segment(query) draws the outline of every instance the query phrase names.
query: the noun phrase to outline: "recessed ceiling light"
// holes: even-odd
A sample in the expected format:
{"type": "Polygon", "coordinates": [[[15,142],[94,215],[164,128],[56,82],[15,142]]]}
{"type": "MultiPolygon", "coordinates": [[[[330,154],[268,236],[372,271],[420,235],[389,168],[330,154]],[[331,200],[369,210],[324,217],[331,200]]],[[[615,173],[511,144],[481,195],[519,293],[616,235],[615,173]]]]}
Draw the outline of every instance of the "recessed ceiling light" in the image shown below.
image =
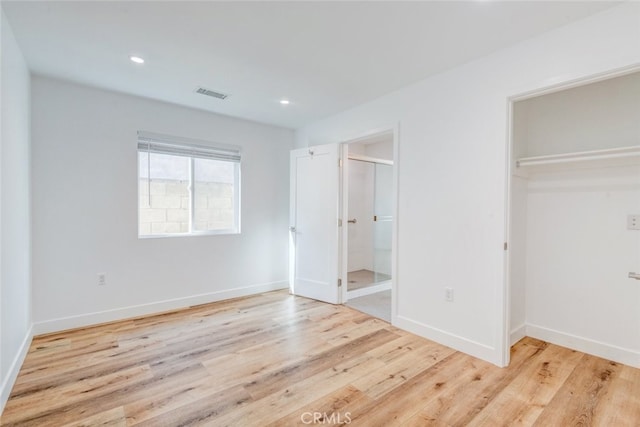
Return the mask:
{"type": "Polygon", "coordinates": [[[130,56],[130,60],[135,63],[140,64],[142,64],[146,61],[142,58],[137,56],[130,56]]]}
{"type": "Polygon", "coordinates": [[[283,99],[279,101],[281,103],[279,104],[286,105],[290,104],[290,101],[286,99],[283,99]]]}

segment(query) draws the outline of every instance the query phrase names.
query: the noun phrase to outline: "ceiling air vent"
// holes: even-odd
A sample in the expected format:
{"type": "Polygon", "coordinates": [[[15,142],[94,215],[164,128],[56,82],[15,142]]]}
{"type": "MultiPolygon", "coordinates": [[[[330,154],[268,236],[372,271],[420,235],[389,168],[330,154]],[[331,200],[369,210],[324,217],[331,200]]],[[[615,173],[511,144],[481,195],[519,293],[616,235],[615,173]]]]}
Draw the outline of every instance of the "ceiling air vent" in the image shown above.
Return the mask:
{"type": "Polygon", "coordinates": [[[224,100],[225,99],[229,96],[229,95],[214,91],[201,87],[196,88],[196,93],[216,98],[224,100]]]}

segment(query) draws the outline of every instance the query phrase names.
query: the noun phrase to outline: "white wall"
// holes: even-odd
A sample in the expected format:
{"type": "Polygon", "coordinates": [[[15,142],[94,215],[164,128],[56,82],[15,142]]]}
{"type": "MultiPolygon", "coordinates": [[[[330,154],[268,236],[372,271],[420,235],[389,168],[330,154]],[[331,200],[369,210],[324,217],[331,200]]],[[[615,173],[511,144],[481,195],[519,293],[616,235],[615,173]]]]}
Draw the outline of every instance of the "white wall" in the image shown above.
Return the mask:
{"type": "Polygon", "coordinates": [[[534,156],[640,145],[640,71],[630,74],[537,97],[518,102],[519,113],[526,118],[526,142],[523,146],[522,156],[534,156]]]}
{"type": "Polygon", "coordinates": [[[526,335],[526,265],[527,255],[526,251],[527,245],[526,233],[527,223],[527,209],[528,193],[527,180],[518,176],[513,176],[511,184],[511,231],[509,244],[510,258],[511,256],[510,271],[510,343],[514,344],[526,335]]]}
{"type": "Polygon", "coordinates": [[[399,127],[398,167],[399,193],[397,286],[395,324],[497,364],[504,365],[508,356],[508,327],[506,319],[505,255],[503,251],[505,236],[507,132],[507,97],[640,62],[640,3],[626,3],[594,16],[542,35],[500,52],[433,77],[356,108],[318,122],[299,130],[296,137],[297,146],[346,141],[376,129],[399,127]],[[445,286],[454,288],[455,302],[444,301],[445,286]]]}
{"type": "Polygon", "coordinates": [[[30,78],[28,68],[16,42],[9,24],[0,8],[1,30],[1,125],[0,208],[0,351],[0,413],[6,402],[31,339],[30,214],[30,125],[29,121],[30,99],[30,78]]]}
{"type": "Polygon", "coordinates": [[[526,144],[528,128],[527,111],[529,104],[525,102],[515,102],[513,106],[512,141],[511,154],[511,169],[512,173],[510,193],[510,223],[509,248],[510,262],[508,266],[509,270],[510,312],[510,343],[514,344],[526,335],[526,245],[527,209],[528,191],[526,174],[516,167],[516,160],[527,155],[526,144]]]}
{"type": "Polygon", "coordinates": [[[391,135],[389,141],[378,142],[364,145],[364,154],[370,157],[387,160],[393,160],[393,135],[391,135]]]}
{"type": "Polygon", "coordinates": [[[526,334],[640,368],[640,287],[637,282],[627,277],[628,272],[637,271],[640,266],[640,232],[626,229],[627,214],[640,214],[640,166],[554,172],[542,175],[528,181],[526,259],[526,334]]]}
{"type": "MultiPolygon", "coordinates": [[[[512,274],[512,287],[521,298],[512,308],[512,321],[525,299],[527,334],[628,364],[640,366],[640,286],[626,276],[628,272],[640,269],[640,232],[626,229],[627,214],[640,214],[640,164],[632,165],[595,162],[585,162],[529,169],[526,178],[516,178],[514,205],[514,224],[520,229],[512,237],[513,248],[526,247],[521,253],[512,252],[512,274]],[[519,294],[523,283],[526,291],[524,298],[519,294]]],[[[540,155],[640,145],[640,72],[515,103],[515,151],[529,155],[540,155]]]]}
{"type": "Polygon", "coordinates": [[[33,309],[37,333],[199,303],[287,286],[289,152],[293,145],[293,131],[41,77],[32,79],[33,207],[33,309]],[[243,150],[242,175],[242,233],[238,235],[137,239],[137,148],[136,133],[140,130],[241,146],[243,150]],[[98,287],[97,276],[101,272],[107,273],[107,285],[98,287]]]}

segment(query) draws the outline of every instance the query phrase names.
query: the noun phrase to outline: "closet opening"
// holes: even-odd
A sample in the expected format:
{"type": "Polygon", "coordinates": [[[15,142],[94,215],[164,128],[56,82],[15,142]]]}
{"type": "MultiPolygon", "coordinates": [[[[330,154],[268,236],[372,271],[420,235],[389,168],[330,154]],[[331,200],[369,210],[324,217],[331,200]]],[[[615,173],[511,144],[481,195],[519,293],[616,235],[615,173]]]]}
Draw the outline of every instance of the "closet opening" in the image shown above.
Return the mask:
{"type": "Polygon", "coordinates": [[[391,323],[392,299],[393,230],[395,205],[394,176],[394,132],[386,132],[344,144],[343,215],[343,225],[346,229],[343,235],[343,277],[347,277],[344,285],[343,302],[349,306],[391,323]]]}
{"type": "Polygon", "coordinates": [[[509,345],[528,336],[632,366],[640,367],[640,281],[633,275],[640,272],[640,227],[634,224],[634,218],[640,218],[640,71],[636,68],[562,88],[512,99],[508,224],[509,245],[507,275],[509,294],[509,345]]]}

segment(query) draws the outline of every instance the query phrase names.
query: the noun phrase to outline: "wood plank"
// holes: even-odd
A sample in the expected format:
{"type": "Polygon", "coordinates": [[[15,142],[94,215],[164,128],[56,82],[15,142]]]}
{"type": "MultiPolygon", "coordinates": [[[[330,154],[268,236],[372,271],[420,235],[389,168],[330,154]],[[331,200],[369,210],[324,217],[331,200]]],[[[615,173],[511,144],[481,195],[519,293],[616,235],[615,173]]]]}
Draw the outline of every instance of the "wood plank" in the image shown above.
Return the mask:
{"type": "Polygon", "coordinates": [[[526,363],[520,363],[515,367],[513,362],[509,369],[518,375],[492,399],[483,410],[468,423],[469,426],[493,426],[520,425],[527,426],[532,425],[575,368],[584,355],[580,352],[557,346],[549,346],[526,363]]]}
{"type": "Polygon", "coordinates": [[[69,421],[63,407],[74,405],[81,401],[99,399],[110,392],[127,387],[136,382],[153,377],[148,366],[141,366],[122,371],[118,371],[100,378],[96,378],[69,384],[67,383],[57,387],[42,389],[37,392],[11,398],[7,403],[2,420],[3,425],[11,425],[21,423],[20,418],[35,422],[39,425],[46,426],[58,426],[69,421]],[[60,417],[52,417],[55,412],[60,417]]]}
{"type": "Polygon", "coordinates": [[[245,387],[256,400],[276,391],[283,389],[291,382],[310,376],[356,357],[369,350],[392,340],[399,336],[384,329],[379,330],[345,343],[332,349],[312,356],[300,363],[294,363],[281,370],[270,373],[260,378],[250,382],[245,387]]]}
{"type": "MultiPolygon", "coordinates": [[[[468,425],[501,391],[519,375],[521,367],[532,362],[546,347],[546,343],[537,340],[525,339],[518,348],[512,351],[510,366],[506,369],[497,369],[492,365],[485,362],[479,362],[475,364],[466,377],[460,377],[460,381],[453,383],[448,387],[442,387],[440,397],[427,403],[416,416],[417,420],[423,418],[431,422],[443,422],[450,425],[468,425]],[[465,401],[465,406],[458,405],[458,401],[465,401]]],[[[406,424],[416,424],[413,420],[406,424]]]]}
{"type": "Polygon", "coordinates": [[[351,410],[358,406],[363,406],[371,403],[372,399],[352,385],[347,385],[305,406],[304,410],[299,408],[285,416],[267,425],[267,427],[277,427],[298,426],[306,424],[325,424],[330,425],[351,424],[351,410]]]}
{"type": "Polygon", "coordinates": [[[342,332],[327,340],[331,345],[340,346],[345,343],[349,343],[358,338],[365,336],[382,329],[390,330],[386,328],[389,324],[379,319],[371,318],[366,321],[360,323],[356,323],[354,327],[351,327],[348,332],[342,332]]]}
{"type": "Polygon", "coordinates": [[[110,410],[102,412],[82,420],[69,423],[64,425],[63,427],[94,427],[98,426],[105,427],[127,427],[127,422],[123,407],[117,407],[110,410]]]}
{"type": "Polygon", "coordinates": [[[437,399],[442,389],[445,389],[460,381],[468,381],[468,377],[474,375],[474,366],[479,361],[470,359],[458,352],[455,352],[433,365],[428,367],[412,378],[382,396],[369,405],[354,410],[352,414],[352,421],[357,424],[364,423],[371,425],[402,426],[420,410],[421,406],[433,399],[437,399]]]}
{"type": "MultiPolygon", "coordinates": [[[[155,398],[158,394],[167,389],[179,389],[184,384],[192,384],[207,377],[207,373],[199,363],[195,362],[195,364],[188,366],[177,365],[151,369],[152,376],[141,380],[132,382],[124,387],[112,389],[96,398],[90,398],[82,399],[83,395],[79,395],[80,399],[60,400],[60,406],[49,408],[45,411],[33,416],[27,419],[36,421],[36,425],[45,421],[56,427],[70,419],[80,419],[106,411],[118,406],[122,406],[132,401],[136,401],[151,397],[155,398]]],[[[55,388],[50,391],[55,394],[55,388]]]]}
{"type": "MultiPolygon", "coordinates": [[[[370,355],[387,364],[392,363],[399,358],[403,357],[407,353],[411,352],[427,345],[432,346],[437,343],[428,340],[411,334],[407,334],[403,331],[396,332],[401,336],[397,339],[367,352],[370,355]]],[[[394,331],[392,328],[388,330],[394,331]]],[[[444,345],[442,348],[446,348],[444,345]]]]}
{"type": "Polygon", "coordinates": [[[315,339],[311,333],[303,337],[293,337],[286,339],[268,342],[264,345],[257,345],[239,352],[225,355],[202,362],[210,374],[217,382],[210,384],[211,388],[221,389],[227,386],[253,382],[265,375],[283,370],[296,362],[302,363],[311,356],[333,349],[334,347],[326,342],[315,339]],[[272,351],[275,347],[282,351],[272,351]]]}
{"type": "Polygon", "coordinates": [[[251,397],[247,391],[241,386],[237,386],[219,392],[214,394],[205,396],[186,405],[181,406],[152,418],[139,422],[129,419],[129,425],[156,427],[159,426],[179,426],[212,424],[216,418],[244,406],[251,401],[251,397]]]}
{"type": "Polygon", "coordinates": [[[622,366],[620,373],[612,381],[611,385],[607,390],[608,392],[599,405],[599,410],[594,413],[594,425],[628,427],[637,427],[640,423],[640,369],[636,369],[628,366],[622,366]]]}
{"type": "Polygon", "coordinates": [[[266,395],[262,399],[258,399],[241,410],[231,413],[224,417],[215,420],[215,426],[220,427],[253,426],[261,426],[274,422],[284,414],[288,414],[298,411],[307,411],[312,403],[335,390],[345,386],[366,372],[378,369],[382,366],[381,362],[364,354],[362,354],[310,376],[302,376],[287,384],[283,388],[266,395]]]}
{"type": "Polygon", "coordinates": [[[597,409],[606,404],[605,396],[614,379],[618,376],[621,370],[621,365],[594,356],[584,355],[580,362],[535,422],[535,426],[566,425],[594,425],[597,409]]]}
{"type": "MultiPolygon", "coordinates": [[[[403,356],[395,359],[381,368],[362,377],[353,382],[353,385],[370,397],[376,399],[382,396],[455,352],[454,350],[436,343],[432,343],[425,345],[409,352],[405,352],[403,356]]],[[[388,360],[385,355],[381,355],[378,360],[388,360]]]]}

